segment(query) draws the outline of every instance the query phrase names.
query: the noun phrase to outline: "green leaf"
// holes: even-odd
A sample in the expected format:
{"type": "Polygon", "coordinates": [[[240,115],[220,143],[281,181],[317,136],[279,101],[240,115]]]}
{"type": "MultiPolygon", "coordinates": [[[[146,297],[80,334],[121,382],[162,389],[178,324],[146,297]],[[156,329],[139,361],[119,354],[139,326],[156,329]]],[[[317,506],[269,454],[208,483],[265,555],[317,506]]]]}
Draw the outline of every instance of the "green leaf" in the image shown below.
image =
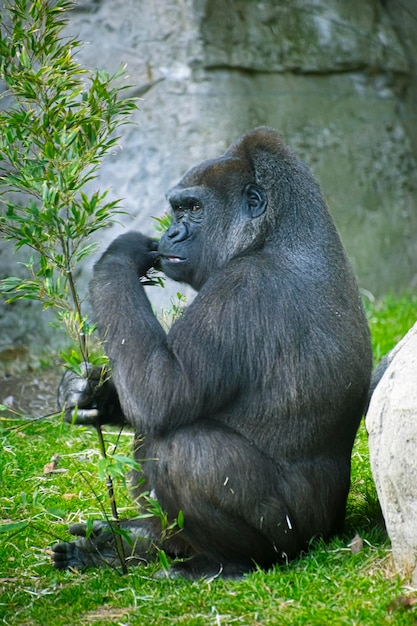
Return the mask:
{"type": "Polygon", "coordinates": [[[158,233],[163,234],[170,227],[172,223],[172,216],[166,213],[161,217],[153,217],[153,219],[156,223],[155,224],[155,229],[158,233]]]}
{"type": "Polygon", "coordinates": [[[109,474],[109,470],[111,462],[110,460],[104,457],[103,457],[99,459],[98,466],[98,473],[100,480],[105,480],[109,474]]]}
{"type": "Polygon", "coordinates": [[[30,69],[31,65],[30,59],[26,49],[22,47],[19,52],[18,56],[23,67],[27,69],[30,69]]]}
{"type": "Polygon", "coordinates": [[[67,515],[67,511],[63,509],[51,507],[43,507],[44,510],[51,515],[58,518],[63,518],[67,515]]]}
{"type": "Polygon", "coordinates": [[[55,157],[56,152],[54,144],[50,141],[45,142],[44,150],[44,154],[46,158],[51,159],[55,157]]]}
{"type": "Polygon", "coordinates": [[[177,524],[180,529],[183,529],[184,525],[184,517],[183,512],[184,511],[180,510],[177,517],[177,524]]]}
{"type": "Polygon", "coordinates": [[[88,539],[91,535],[93,530],[94,520],[89,518],[86,523],[86,538],[88,539]]]}
{"type": "Polygon", "coordinates": [[[111,456],[114,460],[131,468],[135,469],[140,470],[140,468],[139,464],[135,461],[133,457],[124,456],[124,455],[115,454],[111,456]]]}
{"type": "Polygon", "coordinates": [[[18,521],[20,522],[15,522],[0,524],[0,534],[13,532],[22,530],[28,526],[30,524],[26,521],[18,521]]]}
{"type": "Polygon", "coordinates": [[[165,571],[169,569],[169,562],[166,554],[164,550],[160,550],[159,549],[158,554],[159,561],[162,567],[165,571]]]}

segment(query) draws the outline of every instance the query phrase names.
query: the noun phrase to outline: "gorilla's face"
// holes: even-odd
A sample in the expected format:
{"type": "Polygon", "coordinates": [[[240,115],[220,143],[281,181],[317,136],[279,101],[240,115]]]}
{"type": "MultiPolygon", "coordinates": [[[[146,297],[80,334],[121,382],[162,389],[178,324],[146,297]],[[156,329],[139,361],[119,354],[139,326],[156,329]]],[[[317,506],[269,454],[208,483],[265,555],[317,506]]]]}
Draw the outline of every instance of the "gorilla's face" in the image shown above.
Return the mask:
{"type": "Polygon", "coordinates": [[[167,195],[171,208],[173,222],[161,239],[158,247],[161,269],[169,277],[177,281],[189,284],[198,291],[213,271],[220,267],[237,253],[250,245],[260,225],[255,226],[256,219],[262,216],[267,207],[267,195],[261,187],[250,181],[252,177],[242,165],[240,159],[227,157],[205,162],[189,171],[179,183],[167,195]]]}
{"type": "Polygon", "coordinates": [[[203,267],[202,253],[204,249],[204,225],[206,214],[206,198],[202,198],[202,191],[200,187],[190,188],[177,188],[172,189],[168,196],[172,212],[172,224],[163,236],[159,244],[160,264],[163,271],[167,276],[177,281],[187,283],[198,289],[207,277],[201,276],[203,267]]]}

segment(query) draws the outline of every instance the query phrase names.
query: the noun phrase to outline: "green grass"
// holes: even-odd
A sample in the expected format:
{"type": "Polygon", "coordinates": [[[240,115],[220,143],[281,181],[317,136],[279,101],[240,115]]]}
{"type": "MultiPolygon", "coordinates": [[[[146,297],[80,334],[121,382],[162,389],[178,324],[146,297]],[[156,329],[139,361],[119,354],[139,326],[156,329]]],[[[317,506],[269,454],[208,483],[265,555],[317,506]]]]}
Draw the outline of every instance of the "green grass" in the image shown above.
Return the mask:
{"type": "Polygon", "coordinates": [[[388,352],[392,349],[415,323],[417,320],[417,295],[405,295],[401,297],[388,296],[382,300],[371,302],[365,298],[364,304],[372,334],[373,352],[376,363],[388,352]]]}
{"type": "MultiPolygon", "coordinates": [[[[393,570],[388,541],[381,527],[375,491],[371,477],[365,429],[361,427],[353,453],[352,485],[345,533],[328,543],[316,542],[307,555],[284,567],[277,567],[268,572],[257,571],[240,581],[190,582],[152,579],[158,565],[131,568],[126,577],[113,570],[91,570],[82,574],[55,571],[50,564],[48,550],[55,540],[68,538],[67,523],[104,516],[92,489],[101,494],[104,507],[108,509],[104,487],[97,478],[97,445],[95,433],[86,429],[68,426],[56,418],[34,422],[0,420],[0,515],[3,524],[23,522],[28,525],[0,533],[0,619],[10,625],[137,625],[182,624],[189,626],[241,624],[246,625],[359,625],[408,625],[417,623],[417,608],[405,609],[397,599],[411,595],[405,581],[393,570]],[[59,467],[66,473],[45,475],[42,470],[56,452],[60,455],[59,467]],[[356,533],[363,539],[363,548],[354,554],[349,545],[356,533]]],[[[373,335],[376,360],[402,337],[417,317],[417,297],[404,297],[366,305],[373,335]]],[[[124,485],[117,485],[117,498],[122,517],[132,513],[132,506],[124,485]]],[[[130,435],[122,435],[119,452],[129,453],[130,435]]],[[[106,439],[115,441],[116,434],[106,434],[106,439]]]]}

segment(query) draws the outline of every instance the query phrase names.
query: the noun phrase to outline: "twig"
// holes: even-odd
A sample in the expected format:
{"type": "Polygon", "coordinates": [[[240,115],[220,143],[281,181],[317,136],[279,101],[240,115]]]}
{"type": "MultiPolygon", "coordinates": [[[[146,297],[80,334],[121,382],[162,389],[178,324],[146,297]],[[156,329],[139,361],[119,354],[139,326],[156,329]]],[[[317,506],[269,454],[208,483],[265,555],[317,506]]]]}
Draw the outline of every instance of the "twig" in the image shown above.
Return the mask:
{"type": "MultiPolygon", "coordinates": [[[[112,520],[116,526],[115,530],[111,524],[111,528],[114,538],[117,552],[119,559],[123,575],[127,573],[127,567],[122,538],[119,531],[120,524],[114,492],[113,483],[111,476],[108,473],[106,481],[107,490],[112,513],[112,520]]],[[[104,440],[102,432],[101,425],[97,422],[95,425],[98,437],[101,454],[106,460],[107,456],[104,440]]]]}
{"type": "MultiPolygon", "coordinates": [[[[112,515],[112,521],[116,527],[115,529],[111,523],[110,527],[114,537],[116,549],[120,562],[122,574],[127,574],[127,567],[126,560],[122,538],[119,531],[120,523],[115,497],[112,477],[108,474],[106,480],[106,484],[112,515]]],[[[69,262],[68,250],[62,241],[63,247],[68,263],[66,272],[74,305],[79,323],[80,331],[79,335],[80,347],[85,363],[88,364],[88,352],[85,334],[83,331],[83,319],[81,313],[81,308],[71,268],[69,262]]],[[[104,459],[107,459],[107,455],[101,425],[97,418],[94,425],[97,433],[101,454],[104,459]]]]}

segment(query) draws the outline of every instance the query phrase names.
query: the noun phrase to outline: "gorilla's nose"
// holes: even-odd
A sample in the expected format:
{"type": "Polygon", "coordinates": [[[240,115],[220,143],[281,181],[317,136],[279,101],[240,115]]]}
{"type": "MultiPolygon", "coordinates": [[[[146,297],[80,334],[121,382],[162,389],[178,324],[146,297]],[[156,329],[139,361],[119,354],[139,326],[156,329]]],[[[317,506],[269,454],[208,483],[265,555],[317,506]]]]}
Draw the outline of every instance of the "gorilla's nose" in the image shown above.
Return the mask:
{"type": "Polygon", "coordinates": [[[177,243],[186,240],[190,235],[190,230],[188,224],[184,222],[182,222],[172,226],[167,232],[167,236],[172,243],[177,243]]]}

